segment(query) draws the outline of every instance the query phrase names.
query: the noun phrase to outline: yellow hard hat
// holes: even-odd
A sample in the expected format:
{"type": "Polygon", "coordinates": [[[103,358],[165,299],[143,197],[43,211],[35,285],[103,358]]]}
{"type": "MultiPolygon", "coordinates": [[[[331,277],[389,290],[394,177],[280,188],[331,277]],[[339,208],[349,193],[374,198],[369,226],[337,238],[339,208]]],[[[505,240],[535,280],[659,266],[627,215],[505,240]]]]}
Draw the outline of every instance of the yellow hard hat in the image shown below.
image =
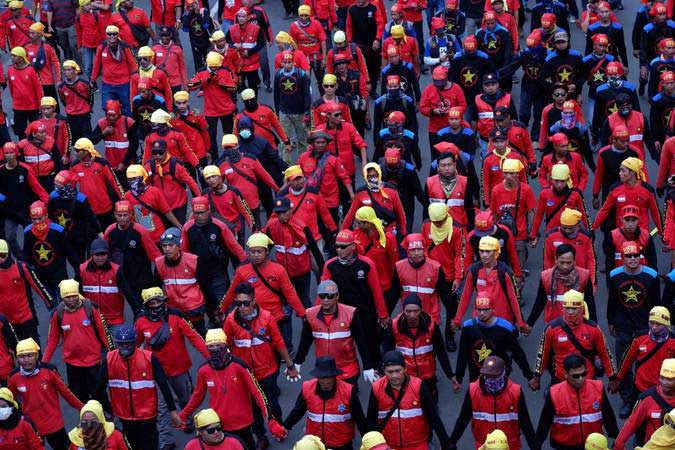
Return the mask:
{"type": "Polygon", "coordinates": [[[222,65],[223,61],[223,57],[220,53],[211,51],[207,55],[206,59],[206,63],[209,68],[220,68],[222,65]]]}
{"type": "Polygon", "coordinates": [[[491,236],[482,236],[479,241],[479,250],[490,251],[500,251],[500,246],[499,241],[495,238],[491,236]]]}
{"type": "Polygon", "coordinates": [[[39,345],[37,343],[34,339],[29,337],[29,338],[18,341],[16,348],[16,356],[19,356],[27,354],[38,353],[40,349],[39,345]]]}
{"type": "Polygon", "coordinates": [[[9,252],[9,248],[7,243],[4,239],[0,239],[0,254],[8,254],[9,252]]]}
{"type": "Polygon", "coordinates": [[[79,295],[79,284],[76,280],[70,279],[64,279],[58,284],[61,298],[79,295]]]}
{"type": "Polygon", "coordinates": [[[152,299],[159,298],[166,298],[166,297],[162,289],[158,287],[150,287],[142,290],[141,294],[143,303],[145,303],[152,299]]]}
{"type": "Polygon", "coordinates": [[[220,419],[216,411],[210,408],[199,411],[194,417],[195,428],[199,429],[204,428],[210,425],[216,424],[220,424],[220,419]]]}
{"type": "Polygon", "coordinates": [[[29,30],[38,33],[43,34],[45,29],[45,26],[40,22],[35,22],[29,26],[29,30]]]}
{"type": "Polygon", "coordinates": [[[301,166],[297,165],[292,165],[294,166],[289,166],[284,172],[284,178],[287,180],[292,180],[298,177],[299,177],[303,176],[303,172],[301,166]]]}
{"type": "Polygon", "coordinates": [[[561,225],[566,226],[574,226],[578,224],[581,220],[583,216],[581,212],[574,209],[568,208],[566,207],[561,214],[560,222],[561,220],[561,225]]]}
{"type": "Polygon", "coordinates": [[[333,38],[333,42],[337,44],[340,44],[346,42],[346,35],[344,31],[340,30],[339,30],[334,34],[333,38]]]}
{"type": "Polygon", "coordinates": [[[189,101],[189,92],[185,91],[180,90],[182,91],[178,91],[173,95],[174,101],[179,102],[189,101]]]}
{"type": "Polygon", "coordinates": [[[508,438],[502,430],[496,429],[490,433],[486,436],[486,440],[479,450],[509,450],[508,438]]]}
{"type": "Polygon", "coordinates": [[[386,444],[386,441],[382,433],[376,431],[372,431],[367,433],[362,436],[362,442],[359,450],[369,450],[378,445],[386,444]]]}
{"type": "Polygon", "coordinates": [[[219,344],[227,344],[227,336],[222,328],[216,328],[214,329],[209,329],[205,336],[205,341],[206,345],[219,344]]]}
{"type": "Polygon", "coordinates": [[[308,5],[300,5],[298,9],[298,15],[311,15],[311,7],[308,5]]]}
{"type": "Polygon", "coordinates": [[[82,7],[83,7],[91,3],[91,1],[89,0],[79,0],[79,6],[82,7]]]}
{"type": "Polygon", "coordinates": [[[225,134],[222,139],[222,147],[231,147],[238,146],[239,144],[237,136],[233,134],[225,134]]]}
{"type": "Polygon", "coordinates": [[[114,25],[108,25],[105,30],[106,33],[119,33],[119,31],[120,31],[118,27],[114,25]]]}
{"type": "Polygon", "coordinates": [[[585,444],[585,450],[609,450],[608,446],[608,442],[607,438],[603,435],[599,433],[592,433],[588,435],[585,444]]]}
{"type": "Polygon", "coordinates": [[[156,110],[152,113],[150,121],[153,123],[158,124],[166,124],[170,121],[171,117],[171,115],[167,112],[161,109],[157,109],[159,110],[156,110]]]}
{"type": "Polygon", "coordinates": [[[337,77],[333,74],[325,74],[323,78],[322,83],[325,84],[333,85],[337,83],[337,77]]]}
{"type": "Polygon", "coordinates": [[[144,47],[139,48],[137,55],[139,58],[142,57],[147,57],[151,58],[155,56],[154,52],[151,48],[147,46],[142,46],[144,47]]]}
{"type": "Polygon", "coordinates": [[[3,388],[0,388],[0,399],[1,399],[13,405],[15,407],[13,408],[18,408],[18,405],[14,398],[13,394],[11,390],[5,387],[1,387],[3,388]]]}
{"type": "Polygon", "coordinates": [[[246,244],[247,248],[261,247],[268,248],[269,245],[273,245],[274,243],[267,235],[261,232],[256,232],[251,235],[248,239],[246,244]]]}
{"type": "Polygon", "coordinates": [[[390,33],[393,38],[398,39],[405,37],[405,31],[404,26],[396,24],[398,25],[393,25],[390,30],[390,33]]]}
{"type": "Polygon", "coordinates": [[[13,0],[8,3],[8,8],[11,9],[21,9],[24,7],[24,3],[23,1],[13,0]]]}
{"type": "Polygon", "coordinates": [[[256,97],[255,91],[253,89],[247,88],[241,92],[241,97],[243,101],[252,100],[250,99],[255,99],[256,97]]]}
{"type": "Polygon", "coordinates": [[[13,47],[11,51],[11,55],[14,56],[21,57],[27,60],[27,55],[26,50],[22,47],[18,46],[20,47],[13,47]]]}
{"type": "Polygon", "coordinates": [[[56,107],[57,106],[57,102],[55,98],[50,96],[45,96],[41,98],[40,105],[41,107],[48,106],[56,107]]]}
{"type": "Polygon", "coordinates": [[[660,376],[666,378],[675,378],[675,358],[668,358],[663,360],[660,371],[660,376]]]}
{"type": "Polygon", "coordinates": [[[203,175],[204,179],[206,179],[213,176],[221,176],[221,173],[218,167],[214,165],[210,165],[203,168],[203,175]]]}

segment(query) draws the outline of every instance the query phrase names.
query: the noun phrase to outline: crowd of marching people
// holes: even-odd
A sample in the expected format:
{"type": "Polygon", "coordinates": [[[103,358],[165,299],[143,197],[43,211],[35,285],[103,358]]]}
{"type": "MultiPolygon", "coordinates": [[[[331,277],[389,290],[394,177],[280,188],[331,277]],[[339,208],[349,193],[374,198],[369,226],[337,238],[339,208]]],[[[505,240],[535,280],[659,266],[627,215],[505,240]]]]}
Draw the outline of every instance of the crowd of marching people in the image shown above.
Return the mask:
{"type": "Polygon", "coordinates": [[[538,0],[534,5],[518,0],[281,0],[285,14],[275,0],[151,0],[144,6],[130,0],[41,0],[29,5],[12,0],[0,12],[0,46],[11,58],[0,74],[7,109],[0,118],[0,450],[265,450],[269,447],[318,450],[395,450],[458,449],[467,427],[477,450],[607,450],[675,448],[675,258],[675,1],[538,0]],[[439,405],[441,377],[454,401],[439,405]],[[523,387],[511,378],[514,362],[528,385],[523,387]],[[304,427],[303,438],[291,444],[288,432],[304,427]],[[617,15],[634,21],[629,37],[617,15]],[[541,391],[544,400],[534,407],[530,391],[541,391]],[[525,353],[526,341],[538,342],[536,354],[525,353]],[[269,13],[287,29],[273,32],[269,13]],[[70,414],[80,417],[74,429],[65,429],[70,414]],[[296,398],[288,394],[290,383],[302,384],[296,398]],[[655,160],[658,170],[648,173],[647,159],[655,160]],[[622,400],[615,412],[609,395],[622,400]],[[190,436],[184,448],[177,435],[190,436]],[[444,420],[453,409],[456,421],[444,420]]]}

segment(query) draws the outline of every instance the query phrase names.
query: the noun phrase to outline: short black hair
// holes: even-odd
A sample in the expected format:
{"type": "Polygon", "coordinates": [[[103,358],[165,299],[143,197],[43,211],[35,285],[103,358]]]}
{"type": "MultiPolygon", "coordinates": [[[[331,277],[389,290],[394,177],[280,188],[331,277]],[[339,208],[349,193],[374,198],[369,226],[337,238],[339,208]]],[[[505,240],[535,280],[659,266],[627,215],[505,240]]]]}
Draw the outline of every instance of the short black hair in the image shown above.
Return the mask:
{"type": "Polygon", "coordinates": [[[564,254],[569,253],[571,252],[575,257],[576,255],[576,248],[569,244],[564,243],[556,247],[555,254],[556,258],[564,254]]]}
{"type": "Polygon", "coordinates": [[[235,288],[235,295],[243,294],[251,296],[253,299],[254,295],[254,289],[252,285],[246,282],[240,282],[235,288]]]}
{"type": "Polygon", "coordinates": [[[577,369],[586,365],[586,360],[581,354],[577,353],[572,353],[565,358],[563,362],[563,367],[566,372],[568,372],[573,369],[577,369]]]}

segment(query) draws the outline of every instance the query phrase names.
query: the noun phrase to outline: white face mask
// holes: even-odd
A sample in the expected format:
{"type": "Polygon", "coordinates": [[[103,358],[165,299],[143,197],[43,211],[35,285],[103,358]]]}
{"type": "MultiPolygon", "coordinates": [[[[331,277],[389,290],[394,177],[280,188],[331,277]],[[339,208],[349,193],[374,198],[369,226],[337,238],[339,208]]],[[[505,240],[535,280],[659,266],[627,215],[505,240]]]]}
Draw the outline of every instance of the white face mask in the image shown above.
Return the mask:
{"type": "Polygon", "coordinates": [[[4,408],[0,408],[0,421],[2,421],[7,420],[12,413],[13,412],[13,408],[11,407],[2,407],[4,408]]]}

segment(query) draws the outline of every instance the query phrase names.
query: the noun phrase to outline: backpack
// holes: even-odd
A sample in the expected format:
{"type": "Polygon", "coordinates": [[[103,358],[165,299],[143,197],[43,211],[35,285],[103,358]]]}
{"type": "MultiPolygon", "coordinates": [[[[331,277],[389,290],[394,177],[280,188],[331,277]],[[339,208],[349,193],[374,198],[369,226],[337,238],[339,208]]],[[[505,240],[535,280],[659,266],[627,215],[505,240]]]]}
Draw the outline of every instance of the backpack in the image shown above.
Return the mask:
{"type": "MultiPolygon", "coordinates": [[[[82,306],[85,312],[87,319],[92,325],[94,328],[94,333],[101,346],[103,349],[107,348],[105,344],[102,340],[94,326],[93,305],[91,301],[87,299],[82,299],[82,306]]],[[[61,326],[63,318],[65,311],[65,304],[62,302],[56,306],[57,325],[61,331],[61,326]]]]}

